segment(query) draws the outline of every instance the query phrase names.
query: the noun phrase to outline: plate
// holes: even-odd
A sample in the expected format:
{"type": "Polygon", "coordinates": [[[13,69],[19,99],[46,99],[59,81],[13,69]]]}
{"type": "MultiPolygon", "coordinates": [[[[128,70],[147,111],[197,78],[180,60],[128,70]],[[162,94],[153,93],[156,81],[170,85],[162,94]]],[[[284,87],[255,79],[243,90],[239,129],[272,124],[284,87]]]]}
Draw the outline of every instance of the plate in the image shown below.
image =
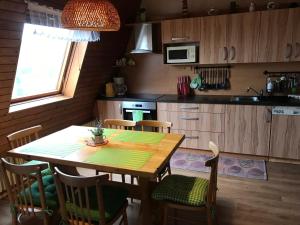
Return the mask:
{"type": "Polygon", "coordinates": [[[86,143],[88,146],[95,147],[106,145],[110,142],[106,139],[105,139],[103,143],[99,144],[95,144],[93,140],[87,140],[86,143]]]}

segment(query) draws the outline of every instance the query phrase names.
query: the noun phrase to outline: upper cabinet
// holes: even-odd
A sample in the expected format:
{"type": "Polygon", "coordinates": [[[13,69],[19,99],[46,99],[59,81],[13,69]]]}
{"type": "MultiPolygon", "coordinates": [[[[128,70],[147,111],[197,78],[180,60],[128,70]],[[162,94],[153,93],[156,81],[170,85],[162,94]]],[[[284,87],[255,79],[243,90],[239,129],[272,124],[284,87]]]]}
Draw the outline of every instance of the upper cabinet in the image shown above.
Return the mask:
{"type": "Polygon", "coordinates": [[[260,39],[259,44],[259,62],[287,62],[291,60],[292,54],[292,33],[293,27],[291,10],[281,9],[282,10],[267,11],[263,11],[261,14],[260,39]]]}
{"type": "Polygon", "coordinates": [[[227,16],[214,16],[212,17],[205,17],[201,18],[200,23],[201,30],[200,47],[200,64],[218,64],[227,63],[228,56],[227,41],[227,16]]]}
{"type": "Polygon", "coordinates": [[[192,42],[199,42],[200,40],[200,27],[199,18],[188,18],[184,19],[168,20],[162,22],[162,43],[173,43],[192,42]]]}
{"type": "Polygon", "coordinates": [[[260,16],[260,12],[250,12],[252,13],[233,14],[228,16],[227,33],[228,62],[229,63],[254,63],[258,61],[258,52],[259,34],[260,16]]]}
{"type": "Polygon", "coordinates": [[[265,11],[261,13],[260,39],[259,40],[259,62],[279,62],[300,61],[300,11],[299,7],[294,9],[283,9],[271,11],[265,11]]]}
{"type": "Polygon", "coordinates": [[[201,30],[200,53],[200,64],[211,64],[234,63],[252,63],[257,62],[260,18],[260,12],[255,12],[253,13],[247,13],[209,17],[203,17],[201,20],[201,30]]]}
{"type": "Polygon", "coordinates": [[[300,61],[300,8],[296,8],[294,9],[290,9],[291,13],[292,11],[293,25],[293,51],[294,49],[292,56],[291,61],[300,61]]]}

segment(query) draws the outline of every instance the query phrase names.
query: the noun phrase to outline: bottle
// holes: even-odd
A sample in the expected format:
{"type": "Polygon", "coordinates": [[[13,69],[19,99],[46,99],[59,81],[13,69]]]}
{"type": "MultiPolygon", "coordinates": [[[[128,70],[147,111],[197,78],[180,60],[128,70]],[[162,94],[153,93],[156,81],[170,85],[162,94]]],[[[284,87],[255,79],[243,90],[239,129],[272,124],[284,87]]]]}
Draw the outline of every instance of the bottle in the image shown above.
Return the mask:
{"type": "Polygon", "coordinates": [[[249,12],[254,12],[255,10],[255,3],[252,1],[250,4],[249,8],[249,12]]]}
{"type": "Polygon", "coordinates": [[[268,78],[267,81],[267,93],[272,94],[273,92],[274,86],[272,81],[271,78],[268,78]]]}

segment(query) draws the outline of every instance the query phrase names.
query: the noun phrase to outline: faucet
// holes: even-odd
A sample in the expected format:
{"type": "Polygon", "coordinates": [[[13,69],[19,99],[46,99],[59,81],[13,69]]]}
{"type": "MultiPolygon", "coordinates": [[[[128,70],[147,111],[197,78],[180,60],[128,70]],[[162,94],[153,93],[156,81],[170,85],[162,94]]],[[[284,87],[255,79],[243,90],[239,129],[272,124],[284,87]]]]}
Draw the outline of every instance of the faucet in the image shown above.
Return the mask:
{"type": "Polygon", "coordinates": [[[264,93],[262,88],[260,91],[259,93],[256,89],[255,89],[250,86],[247,88],[247,92],[249,92],[251,90],[257,94],[259,96],[263,96],[264,93]]]}

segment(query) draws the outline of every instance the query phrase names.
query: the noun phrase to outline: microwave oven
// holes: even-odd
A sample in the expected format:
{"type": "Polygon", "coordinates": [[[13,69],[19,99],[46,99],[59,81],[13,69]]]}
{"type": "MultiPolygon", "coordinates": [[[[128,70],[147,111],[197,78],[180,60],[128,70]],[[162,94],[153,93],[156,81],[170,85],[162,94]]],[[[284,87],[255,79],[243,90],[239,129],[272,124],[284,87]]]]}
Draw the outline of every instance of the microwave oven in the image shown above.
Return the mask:
{"type": "Polygon", "coordinates": [[[199,61],[199,47],[195,44],[186,44],[184,45],[166,45],[164,50],[165,54],[165,63],[167,64],[194,63],[200,62],[199,61]]]}

